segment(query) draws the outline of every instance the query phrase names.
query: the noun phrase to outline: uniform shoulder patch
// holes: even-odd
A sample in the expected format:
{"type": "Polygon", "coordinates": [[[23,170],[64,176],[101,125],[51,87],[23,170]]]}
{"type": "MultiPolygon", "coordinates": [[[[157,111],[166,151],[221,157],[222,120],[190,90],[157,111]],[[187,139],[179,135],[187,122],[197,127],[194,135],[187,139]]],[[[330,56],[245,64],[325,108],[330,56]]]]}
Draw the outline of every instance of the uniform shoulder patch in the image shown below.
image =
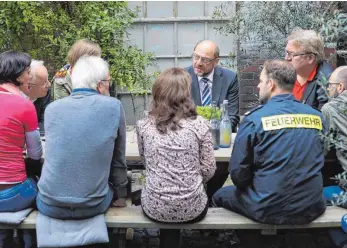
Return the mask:
{"type": "Polygon", "coordinates": [[[55,77],[60,78],[65,77],[70,67],[70,65],[68,64],[66,65],[58,71],[56,72],[55,77]]]}
{"type": "Polygon", "coordinates": [[[246,116],[247,116],[254,112],[263,107],[263,105],[258,105],[258,106],[248,111],[243,115],[246,116]]]}

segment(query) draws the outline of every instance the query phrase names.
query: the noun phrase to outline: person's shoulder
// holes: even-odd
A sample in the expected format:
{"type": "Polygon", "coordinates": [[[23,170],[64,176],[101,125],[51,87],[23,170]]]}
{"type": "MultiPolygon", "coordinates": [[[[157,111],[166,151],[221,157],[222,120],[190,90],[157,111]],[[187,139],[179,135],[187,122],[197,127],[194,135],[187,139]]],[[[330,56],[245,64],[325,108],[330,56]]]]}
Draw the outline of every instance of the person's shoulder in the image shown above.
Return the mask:
{"type": "Polygon", "coordinates": [[[68,64],[66,65],[58,71],[56,73],[54,77],[56,79],[61,78],[65,78],[68,73],[69,68],[70,70],[70,65],[68,64]]]}
{"type": "Polygon", "coordinates": [[[191,124],[192,128],[198,130],[202,133],[206,133],[211,127],[210,122],[201,116],[199,115],[197,115],[196,118],[192,119],[191,119],[186,123],[191,124]]]}
{"type": "Polygon", "coordinates": [[[298,113],[296,114],[303,114],[316,115],[322,117],[322,111],[317,108],[310,106],[311,105],[300,103],[302,102],[295,101],[293,105],[291,107],[297,111],[298,113]]]}
{"type": "Polygon", "coordinates": [[[98,101],[99,101],[103,102],[104,105],[109,107],[110,108],[116,108],[118,109],[121,105],[122,107],[122,104],[120,100],[114,97],[109,96],[105,96],[101,94],[95,94],[94,98],[95,97],[99,99],[98,101]]]}
{"type": "Polygon", "coordinates": [[[255,115],[260,113],[263,109],[264,105],[261,104],[244,113],[244,116],[250,117],[255,116],[255,115]]]}
{"type": "Polygon", "coordinates": [[[215,66],[216,73],[220,72],[225,76],[229,77],[233,77],[236,76],[236,73],[233,71],[231,69],[219,66],[217,66],[216,68],[215,66]]]}
{"type": "Polygon", "coordinates": [[[318,70],[318,76],[321,77],[324,75],[325,77],[329,77],[334,70],[333,66],[325,61],[324,61],[319,65],[318,70]]]}
{"type": "Polygon", "coordinates": [[[139,132],[148,126],[151,125],[152,122],[150,117],[146,117],[142,119],[141,119],[136,122],[136,130],[139,132]]]}
{"type": "Polygon", "coordinates": [[[210,124],[210,122],[201,116],[199,115],[197,115],[195,119],[191,120],[195,123],[198,123],[205,126],[209,126],[210,124]]]}
{"type": "Polygon", "coordinates": [[[193,66],[191,65],[189,66],[184,68],[184,70],[185,70],[189,73],[191,73],[189,74],[193,73],[193,66]]]}

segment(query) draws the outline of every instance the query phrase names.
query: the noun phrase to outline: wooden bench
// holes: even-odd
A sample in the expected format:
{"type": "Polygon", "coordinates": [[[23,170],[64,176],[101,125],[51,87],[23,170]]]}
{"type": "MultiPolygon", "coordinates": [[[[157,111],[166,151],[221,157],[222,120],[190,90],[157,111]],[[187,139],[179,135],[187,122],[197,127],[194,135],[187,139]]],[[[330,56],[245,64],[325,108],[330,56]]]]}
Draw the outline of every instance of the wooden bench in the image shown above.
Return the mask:
{"type": "MultiPolygon", "coordinates": [[[[148,228],[171,229],[258,229],[263,231],[268,234],[275,234],[277,229],[296,229],[319,228],[341,227],[341,217],[347,213],[347,209],[332,206],[328,207],[324,214],[309,224],[303,225],[271,225],[258,223],[233,212],[220,208],[210,208],[205,218],[199,222],[191,224],[163,224],[151,221],[143,213],[141,207],[137,206],[138,207],[130,206],[132,207],[120,208],[110,208],[105,216],[106,221],[108,228],[117,228],[120,238],[118,243],[119,247],[125,247],[125,234],[127,228],[148,228]]],[[[11,226],[0,224],[0,229],[35,229],[36,221],[37,211],[33,211],[19,226],[11,226]]]]}
{"type": "MultiPolygon", "coordinates": [[[[347,209],[332,206],[328,207],[324,214],[309,224],[305,225],[271,225],[258,223],[233,212],[220,208],[210,208],[206,217],[202,221],[191,224],[163,224],[152,221],[143,215],[141,207],[132,207],[120,208],[110,208],[105,215],[107,226],[111,228],[149,228],[172,229],[261,229],[296,229],[334,227],[341,227],[341,219],[344,214],[347,214],[347,209]]],[[[11,226],[0,224],[0,229],[12,228],[21,229],[35,229],[37,212],[33,211],[19,226],[11,226]]]]}

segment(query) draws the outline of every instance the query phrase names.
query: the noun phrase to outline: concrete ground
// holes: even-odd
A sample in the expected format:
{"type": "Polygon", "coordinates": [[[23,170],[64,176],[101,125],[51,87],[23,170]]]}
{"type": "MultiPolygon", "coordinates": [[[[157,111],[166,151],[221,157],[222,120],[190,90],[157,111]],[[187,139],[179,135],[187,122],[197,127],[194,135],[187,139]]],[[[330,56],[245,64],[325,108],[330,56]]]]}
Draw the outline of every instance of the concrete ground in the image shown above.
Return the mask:
{"type": "MultiPolygon", "coordinates": [[[[330,240],[325,229],[295,230],[279,231],[277,235],[258,235],[259,231],[255,232],[251,231],[238,231],[235,237],[235,232],[226,230],[215,232],[201,232],[197,230],[183,230],[181,233],[181,244],[180,248],[251,248],[331,248],[335,247],[330,240]]],[[[133,241],[127,241],[127,248],[159,248],[159,230],[148,230],[150,229],[135,230],[133,241]]]]}

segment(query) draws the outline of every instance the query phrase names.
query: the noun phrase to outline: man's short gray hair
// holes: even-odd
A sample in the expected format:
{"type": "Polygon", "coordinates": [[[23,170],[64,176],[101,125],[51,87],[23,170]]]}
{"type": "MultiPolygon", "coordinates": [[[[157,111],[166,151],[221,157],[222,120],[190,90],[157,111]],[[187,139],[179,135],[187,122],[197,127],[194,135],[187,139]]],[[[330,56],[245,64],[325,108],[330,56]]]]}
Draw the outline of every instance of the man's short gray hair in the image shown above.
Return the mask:
{"type": "Polygon", "coordinates": [[[297,29],[290,34],[287,40],[289,41],[293,41],[294,45],[296,46],[300,46],[304,49],[303,50],[302,52],[315,54],[317,64],[321,63],[324,59],[325,58],[324,49],[324,43],[322,39],[315,31],[311,30],[309,30],[297,29]]]}
{"type": "Polygon", "coordinates": [[[37,67],[42,66],[40,65],[44,65],[44,61],[40,60],[34,60],[34,58],[31,62],[30,67],[30,80],[31,82],[35,82],[36,76],[36,71],[37,67]]]}
{"type": "Polygon", "coordinates": [[[340,83],[343,84],[344,88],[344,90],[347,90],[347,66],[341,66],[337,68],[336,68],[334,72],[333,72],[335,75],[336,83],[340,83]]]}
{"type": "Polygon", "coordinates": [[[73,69],[71,78],[72,84],[72,89],[81,88],[88,88],[96,90],[97,89],[97,85],[101,80],[105,80],[109,73],[109,66],[107,62],[101,58],[96,56],[91,56],[85,55],[80,58],[75,65],[73,69]]]}

